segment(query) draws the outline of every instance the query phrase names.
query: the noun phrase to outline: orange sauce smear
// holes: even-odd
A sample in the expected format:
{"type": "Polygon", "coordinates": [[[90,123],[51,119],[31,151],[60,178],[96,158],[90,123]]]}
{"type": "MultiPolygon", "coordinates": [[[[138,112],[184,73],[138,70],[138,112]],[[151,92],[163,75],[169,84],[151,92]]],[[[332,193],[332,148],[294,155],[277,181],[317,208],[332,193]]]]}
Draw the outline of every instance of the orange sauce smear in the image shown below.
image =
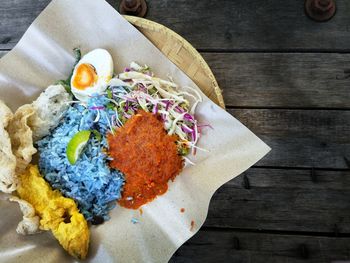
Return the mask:
{"type": "Polygon", "coordinates": [[[163,127],[163,123],[156,115],[140,110],[137,114],[130,118],[123,127],[119,129],[114,134],[108,134],[107,138],[109,145],[109,154],[113,159],[110,163],[110,167],[120,170],[125,176],[125,184],[123,188],[122,198],[119,200],[119,204],[124,207],[133,209],[137,209],[144,204],[151,201],[159,195],[164,194],[168,188],[167,182],[174,179],[181,171],[183,167],[183,159],[178,155],[176,143],[177,137],[168,135],[163,127]]]}
{"type": "Polygon", "coordinates": [[[193,231],[195,226],[195,221],[193,220],[192,219],[191,224],[190,231],[193,231]]]}

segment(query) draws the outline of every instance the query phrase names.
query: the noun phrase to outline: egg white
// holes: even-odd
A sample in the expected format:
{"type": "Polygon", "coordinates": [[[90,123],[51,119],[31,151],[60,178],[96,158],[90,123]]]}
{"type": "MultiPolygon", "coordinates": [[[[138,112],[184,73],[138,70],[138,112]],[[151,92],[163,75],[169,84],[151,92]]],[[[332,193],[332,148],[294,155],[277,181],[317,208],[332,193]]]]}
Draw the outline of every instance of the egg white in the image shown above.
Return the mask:
{"type": "Polygon", "coordinates": [[[86,102],[90,96],[94,94],[99,94],[103,93],[106,89],[110,80],[113,75],[113,61],[112,57],[108,51],[104,49],[95,49],[83,56],[74,69],[71,81],[71,90],[74,95],[78,100],[86,102]],[[88,64],[92,65],[95,69],[97,75],[97,79],[96,83],[92,86],[85,88],[87,89],[81,90],[74,86],[74,79],[77,72],[77,68],[82,64],[88,64]]]}

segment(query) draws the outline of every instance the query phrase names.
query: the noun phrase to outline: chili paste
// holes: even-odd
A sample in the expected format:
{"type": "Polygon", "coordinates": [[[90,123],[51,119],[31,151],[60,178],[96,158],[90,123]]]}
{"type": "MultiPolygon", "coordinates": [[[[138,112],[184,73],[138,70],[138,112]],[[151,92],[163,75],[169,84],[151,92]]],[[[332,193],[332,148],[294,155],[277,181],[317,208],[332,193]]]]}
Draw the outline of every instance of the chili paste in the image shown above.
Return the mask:
{"type": "Polygon", "coordinates": [[[114,134],[108,134],[107,137],[109,145],[109,154],[113,159],[110,163],[110,167],[120,170],[125,176],[125,184],[123,188],[122,198],[118,201],[120,205],[127,208],[136,209],[142,205],[153,200],[156,196],[164,194],[168,188],[167,181],[175,179],[182,169],[183,165],[183,158],[178,154],[176,142],[178,137],[168,135],[164,128],[164,125],[159,116],[141,110],[129,119],[123,127],[116,130],[114,134]]]}

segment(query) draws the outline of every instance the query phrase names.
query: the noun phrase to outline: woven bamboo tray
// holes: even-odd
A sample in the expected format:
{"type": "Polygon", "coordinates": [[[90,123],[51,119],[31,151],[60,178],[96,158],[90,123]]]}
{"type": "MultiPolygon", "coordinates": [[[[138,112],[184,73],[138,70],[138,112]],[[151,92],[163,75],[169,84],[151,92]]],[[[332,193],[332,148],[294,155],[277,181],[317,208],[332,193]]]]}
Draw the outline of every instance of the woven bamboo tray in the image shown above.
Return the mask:
{"type": "Polygon", "coordinates": [[[155,22],[142,18],[131,16],[123,16],[147,37],[158,49],[191,78],[204,93],[214,102],[223,108],[225,108],[222,92],[210,68],[203,58],[193,46],[178,34],[164,26],[155,22]]]}

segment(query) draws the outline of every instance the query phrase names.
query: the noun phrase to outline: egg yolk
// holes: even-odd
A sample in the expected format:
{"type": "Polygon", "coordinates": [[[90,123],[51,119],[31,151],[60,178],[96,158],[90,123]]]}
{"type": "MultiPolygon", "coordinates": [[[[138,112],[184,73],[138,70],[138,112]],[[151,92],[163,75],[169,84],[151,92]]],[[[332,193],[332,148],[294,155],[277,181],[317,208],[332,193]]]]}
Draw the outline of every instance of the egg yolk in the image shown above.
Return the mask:
{"type": "Polygon", "coordinates": [[[76,70],[76,73],[73,80],[73,86],[76,88],[80,90],[84,90],[89,87],[93,86],[96,82],[98,78],[94,67],[90,64],[85,64],[85,63],[79,65],[76,70]]]}

